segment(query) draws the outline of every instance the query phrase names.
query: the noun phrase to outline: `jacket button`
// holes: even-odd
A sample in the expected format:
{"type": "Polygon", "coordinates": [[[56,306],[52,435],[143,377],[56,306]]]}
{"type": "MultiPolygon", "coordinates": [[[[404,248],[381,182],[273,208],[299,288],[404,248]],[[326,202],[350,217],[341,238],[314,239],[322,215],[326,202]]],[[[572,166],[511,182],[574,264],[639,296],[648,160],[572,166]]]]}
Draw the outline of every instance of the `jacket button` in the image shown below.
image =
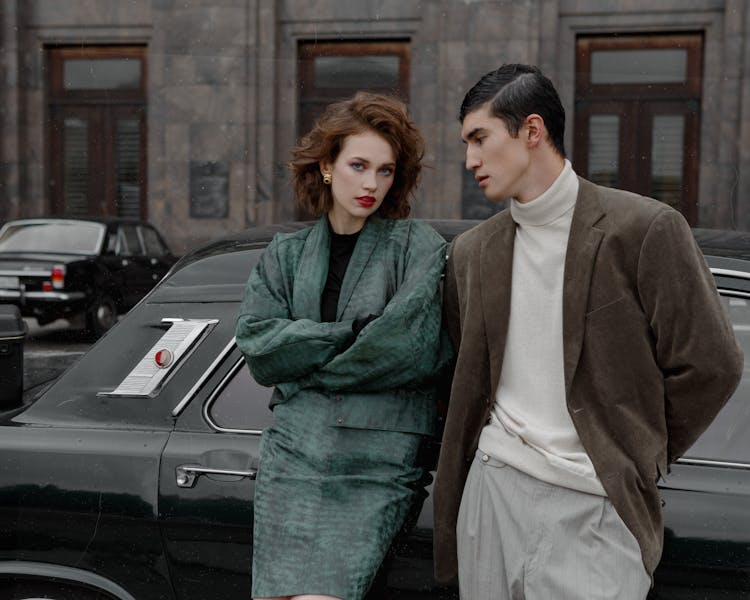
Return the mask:
{"type": "Polygon", "coordinates": [[[481,458],[481,461],[485,463],[486,463],[489,461],[489,457],[487,454],[483,454],[481,458]]]}
{"type": "Polygon", "coordinates": [[[343,424],[344,422],[344,418],[342,417],[338,417],[336,420],[337,424],[343,424]]]}

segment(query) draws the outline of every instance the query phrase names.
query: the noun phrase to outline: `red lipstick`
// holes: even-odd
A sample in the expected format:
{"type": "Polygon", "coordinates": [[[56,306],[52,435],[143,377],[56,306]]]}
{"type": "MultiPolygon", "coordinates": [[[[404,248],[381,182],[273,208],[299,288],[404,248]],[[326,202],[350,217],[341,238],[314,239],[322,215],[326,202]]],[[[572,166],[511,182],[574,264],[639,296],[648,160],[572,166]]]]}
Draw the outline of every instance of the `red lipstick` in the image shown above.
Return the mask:
{"type": "Polygon", "coordinates": [[[362,206],[366,208],[372,207],[376,203],[376,198],[371,196],[362,196],[356,198],[357,202],[362,206]]]}

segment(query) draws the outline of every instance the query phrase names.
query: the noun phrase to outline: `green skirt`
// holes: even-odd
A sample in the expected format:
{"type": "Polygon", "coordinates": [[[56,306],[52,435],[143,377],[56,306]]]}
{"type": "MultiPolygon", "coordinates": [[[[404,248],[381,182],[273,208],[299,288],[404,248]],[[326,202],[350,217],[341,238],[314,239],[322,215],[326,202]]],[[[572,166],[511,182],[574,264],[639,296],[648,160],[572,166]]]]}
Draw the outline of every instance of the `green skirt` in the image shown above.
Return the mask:
{"type": "Polygon", "coordinates": [[[322,594],[350,600],[360,599],[365,596],[394,538],[410,513],[423,500],[420,483],[423,470],[415,465],[422,435],[399,432],[343,428],[329,425],[332,408],[318,401],[311,403],[304,396],[274,407],[274,425],[263,432],[254,503],[252,597],[287,596],[301,594],[322,594]]]}

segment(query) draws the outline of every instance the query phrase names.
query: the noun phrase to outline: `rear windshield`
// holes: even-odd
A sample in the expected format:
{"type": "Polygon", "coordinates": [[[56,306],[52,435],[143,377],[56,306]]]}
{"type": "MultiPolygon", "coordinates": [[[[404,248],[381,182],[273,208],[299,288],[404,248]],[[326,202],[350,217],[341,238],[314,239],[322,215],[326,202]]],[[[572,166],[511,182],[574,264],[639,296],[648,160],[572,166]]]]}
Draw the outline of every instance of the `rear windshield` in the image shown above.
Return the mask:
{"type": "Polygon", "coordinates": [[[258,261],[263,251],[262,247],[205,257],[180,268],[159,285],[148,298],[148,302],[156,303],[173,302],[237,302],[241,300],[247,280],[252,269],[258,261]]]}
{"type": "Polygon", "coordinates": [[[105,228],[104,224],[89,222],[26,222],[28,223],[9,224],[0,231],[0,252],[32,252],[82,254],[98,254],[105,228]]]}

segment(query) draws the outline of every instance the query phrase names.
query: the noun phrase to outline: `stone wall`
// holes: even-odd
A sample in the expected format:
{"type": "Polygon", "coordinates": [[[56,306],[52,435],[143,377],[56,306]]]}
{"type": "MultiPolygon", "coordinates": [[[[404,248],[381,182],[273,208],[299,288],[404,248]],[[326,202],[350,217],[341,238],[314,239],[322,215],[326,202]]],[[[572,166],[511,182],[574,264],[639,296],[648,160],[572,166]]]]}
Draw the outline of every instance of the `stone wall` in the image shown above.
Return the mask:
{"type": "Polygon", "coordinates": [[[148,215],[178,252],[221,234],[257,224],[293,219],[295,215],[285,166],[297,133],[297,49],[300,41],[348,39],[361,40],[410,39],[410,109],[428,141],[427,168],[415,205],[414,216],[429,218],[462,217],[462,195],[466,193],[457,111],[465,91],[484,73],[506,62],[538,63],[558,87],[568,116],[567,151],[572,156],[572,119],[574,103],[575,38],[578,34],[704,32],[704,58],[699,169],[699,225],[750,229],[750,46],[750,8],[745,0],[579,0],[73,0],[0,0],[0,140],[0,222],[9,218],[43,214],[50,211],[46,170],[45,47],[58,44],[145,44],[148,48],[148,215]],[[215,173],[226,179],[226,201],[221,210],[206,214],[191,208],[191,184],[202,173],[215,173]]]}

